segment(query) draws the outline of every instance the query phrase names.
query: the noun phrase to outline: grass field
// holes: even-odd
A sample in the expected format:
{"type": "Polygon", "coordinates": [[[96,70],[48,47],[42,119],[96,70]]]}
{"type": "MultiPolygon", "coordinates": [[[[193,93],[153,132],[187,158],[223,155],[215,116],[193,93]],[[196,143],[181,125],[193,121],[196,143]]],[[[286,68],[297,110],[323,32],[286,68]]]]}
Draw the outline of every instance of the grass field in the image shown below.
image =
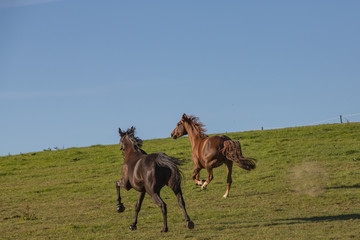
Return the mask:
{"type": "MultiPolygon", "coordinates": [[[[257,169],[249,172],[234,166],[232,188],[228,199],[221,198],[226,189],[226,171],[224,165],[214,170],[214,179],[209,185],[207,190],[202,190],[191,181],[192,166],[190,141],[185,137],[176,140],[168,139],[159,139],[144,141],[143,149],[148,152],[163,152],[182,159],[184,177],[182,187],[188,212],[195,224],[195,228],[190,230],[186,228],[182,212],[172,191],[167,186],[162,189],[162,197],[167,204],[169,233],[160,233],[162,225],[162,216],[158,207],[146,195],[139,217],[136,231],[129,233],[128,228],[134,217],[134,205],[139,194],[134,190],[126,191],[122,189],[121,193],[126,209],[123,213],[116,213],[116,196],[115,181],[121,178],[122,155],[118,145],[103,146],[99,145],[95,146],[0,157],[0,239],[360,239],[360,123],[349,123],[260,131],[252,131],[226,134],[231,138],[241,142],[244,155],[258,159],[257,169]]],[[[202,179],[206,178],[206,170],[201,170],[202,179]]],[[[136,135],[141,137],[141,131],[136,135]]]]}

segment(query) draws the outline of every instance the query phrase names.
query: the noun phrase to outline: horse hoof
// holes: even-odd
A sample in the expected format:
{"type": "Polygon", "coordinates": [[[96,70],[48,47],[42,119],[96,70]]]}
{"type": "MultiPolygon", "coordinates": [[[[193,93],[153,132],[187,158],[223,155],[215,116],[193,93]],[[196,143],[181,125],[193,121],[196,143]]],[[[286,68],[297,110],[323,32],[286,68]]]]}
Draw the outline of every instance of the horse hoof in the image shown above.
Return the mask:
{"type": "Polygon", "coordinates": [[[129,228],[130,231],[133,231],[137,229],[136,225],[130,225],[129,228]]]}
{"type": "Polygon", "coordinates": [[[164,228],[160,231],[163,232],[168,232],[168,228],[166,228],[168,227],[164,228]]]}
{"type": "Polygon", "coordinates": [[[125,210],[125,208],[123,204],[118,205],[120,204],[117,205],[117,210],[120,214],[120,212],[124,212],[125,210]]]}
{"type": "Polygon", "coordinates": [[[193,229],[194,227],[194,223],[192,221],[188,221],[190,222],[187,222],[187,226],[189,229],[193,229]]]}
{"type": "Polygon", "coordinates": [[[207,181],[203,180],[198,180],[195,184],[196,185],[201,186],[207,181]]]}

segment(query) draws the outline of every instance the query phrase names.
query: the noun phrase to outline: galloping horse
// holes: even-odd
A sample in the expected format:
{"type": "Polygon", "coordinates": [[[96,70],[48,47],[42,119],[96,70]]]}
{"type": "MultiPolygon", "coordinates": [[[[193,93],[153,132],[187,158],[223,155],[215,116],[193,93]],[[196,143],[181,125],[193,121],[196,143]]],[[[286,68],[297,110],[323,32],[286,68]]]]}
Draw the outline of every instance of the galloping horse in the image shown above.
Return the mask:
{"type": "Polygon", "coordinates": [[[178,159],[168,156],[164,153],[158,153],[148,154],[141,149],[142,145],[142,140],[139,138],[134,136],[135,128],[133,126],[124,133],[119,127],[119,133],[121,137],[120,144],[124,158],[124,162],[122,168],[122,179],[116,182],[117,196],[118,203],[117,208],[118,212],[122,212],[126,209],[121,201],[120,192],[120,187],[130,190],[132,188],[139,192],[139,197],[135,207],[135,217],[128,230],[136,230],[137,218],[143,200],[146,192],[150,195],[154,203],[160,207],[163,217],[163,227],[161,232],[168,232],[167,219],[167,210],[165,202],[160,198],[160,191],[163,186],[168,185],[174,192],[177,197],[178,202],[184,213],[187,226],[190,230],[194,228],[194,224],[190,219],[185,208],[185,203],[182,195],[181,186],[181,174],[178,167],[181,163],[178,159]]]}
{"type": "Polygon", "coordinates": [[[226,165],[227,173],[227,188],[223,197],[226,198],[229,196],[229,192],[232,181],[232,167],[234,162],[240,167],[246,170],[251,170],[256,168],[256,160],[252,158],[247,158],[242,155],[241,147],[239,141],[233,141],[228,137],[224,135],[219,135],[208,137],[205,133],[204,125],[200,122],[197,117],[192,116],[188,116],[184,113],[181,120],[178,122],[176,127],[171,134],[172,138],[175,139],[184,135],[188,135],[192,146],[192,159],[194,163],[194,168],[192,178],[197,185],[201,186],[201,189],[205,189],[213,178],[213,169],[224,164],[226,165]],[[208,179],[204,182],[199,180],[199,173],[202,168],[206,168],[208,175],[208,179]]]}

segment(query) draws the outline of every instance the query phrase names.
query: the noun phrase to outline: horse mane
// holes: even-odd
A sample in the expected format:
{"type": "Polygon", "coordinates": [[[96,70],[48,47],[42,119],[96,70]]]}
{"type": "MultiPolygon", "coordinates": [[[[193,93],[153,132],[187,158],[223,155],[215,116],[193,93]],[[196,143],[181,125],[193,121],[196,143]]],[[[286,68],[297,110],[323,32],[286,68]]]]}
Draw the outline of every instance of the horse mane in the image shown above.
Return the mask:
{"type": "Polygon", "coordinates": [[[129,141],[130,141],[133,146],[135,150],[141,150],[139,151],[143,152],[141,148],[143,144],[143,140],[138,137],[135,137],[134,134],[135,128],[129,128],[131,129],[127,129],[126,133],[125,131],[125,136],[127,136],[129,141]]]}
{"type": "Polygon", "coordinates": [[[194,129],[199,133],[202,138],[204,138],[208,137],[208,135],[204,133],[206,132],[205,125],[201,122],[200,122],[198,117],[191,115],[192,116],[188,116],[187,121],[193,128],[194,129]]]}

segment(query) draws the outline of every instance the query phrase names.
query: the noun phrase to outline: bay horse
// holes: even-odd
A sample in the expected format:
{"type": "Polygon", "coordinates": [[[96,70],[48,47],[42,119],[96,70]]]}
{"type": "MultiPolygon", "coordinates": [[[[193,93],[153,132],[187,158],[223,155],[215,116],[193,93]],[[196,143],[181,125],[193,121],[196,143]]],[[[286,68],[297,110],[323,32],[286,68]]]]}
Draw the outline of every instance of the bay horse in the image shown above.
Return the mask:
{"type": "Polygon", "coordinates": [[[188,136],[192,146],[192,159],[194,163],[194,168],[192,178],[197,185],[201,186],[201,189],[205,189],[213,178],[213,169],[224,164],[226,165],[227,175],[227,188],[225,194],[222,196],[225,198],[229,197],[230,188],[232,181],[232,176],[231,178],[233,164],[234,162],[240,167],[249,171],[256,168],[256,160],[252,158],[247,158],[242,155],[241,146],[239,141],[232,141],[228,136],[220,135],[209,137],[205,134],[204,124],[202,124],[196,116],[188,116],[184,113],[180,121],[178,122],[176,127],[171,134],[171,138],[175,139],[188,134],[188,136]],[[204,182],[199,180],[199,174],[201,169],[205,168],[208,171],[208,179],[204,182]]]}
{"type": "Polygon", "coordinates": [[[178,167],[182,163],[177,158],[171,157],[163,153],[156,153],[148,154],[141,149],[143,141],[139,138],[134,136],[135,128],[132,127],[124,132],[119,127],[119,133],[121,138],[120,142],[121,150],[123,154],[124,160],[122,167],[122,179],[116,182],[117,196],[118,203],[117,208],[118,212],[122,212],[126,209],[121,201],[120,192],[120,187],[130,190],[132,188],[139,192],[139,196],[135,208],[135,217],[129,228],[132,231],[137,229],[137,218],[146,192],[150,195],[154,203],[160,207],[163,217],[163,227],[161,232],[168,232],[167,219],[167,208],[165,203],[160,196],[160,191],[163,186],[167,185],[172,189],[176,196],[185,216],[185,220],[188,228],[193,229],[194,225],[187,213],[184,200],[182,195],[181,184],[181,173],[178,167]]]}

